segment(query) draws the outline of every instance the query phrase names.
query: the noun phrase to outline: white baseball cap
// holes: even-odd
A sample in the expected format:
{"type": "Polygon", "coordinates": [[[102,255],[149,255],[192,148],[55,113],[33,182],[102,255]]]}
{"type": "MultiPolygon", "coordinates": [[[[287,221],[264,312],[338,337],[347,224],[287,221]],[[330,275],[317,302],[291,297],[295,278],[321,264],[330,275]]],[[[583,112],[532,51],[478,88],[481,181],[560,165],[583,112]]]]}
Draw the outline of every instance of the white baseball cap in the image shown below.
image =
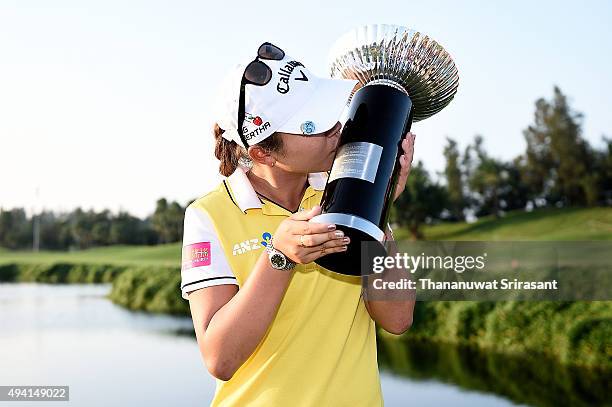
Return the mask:
{"type": "Polygon", "coordinates": [[[223,137],[246,147],[256,144],[277,132],[281,132],[308,135],[325,132],[332,128],[337,123],[357,81],[353,80],[319,78],[314,75],[299,61],[287,55],[279,48],[269,43],[265,43],[260,46],[256,60],[247,65],[238,65],[224,78],[215,102],[217,109],[215,116],[217,124],[224,130],[223,137]],[[263,85],[254,84],[248,80],[249,76],[244,74],[248,66],[251,72],[253,63],[258,70],[266,73],[263,85]],[[241,88],[245,75],[247,79],[244,88],[244,119],[242,125],[242,138],[238,130],[239,103],[241,88]],[[265,49],[276,51],[276,59],[265,58],[265,49]]]}

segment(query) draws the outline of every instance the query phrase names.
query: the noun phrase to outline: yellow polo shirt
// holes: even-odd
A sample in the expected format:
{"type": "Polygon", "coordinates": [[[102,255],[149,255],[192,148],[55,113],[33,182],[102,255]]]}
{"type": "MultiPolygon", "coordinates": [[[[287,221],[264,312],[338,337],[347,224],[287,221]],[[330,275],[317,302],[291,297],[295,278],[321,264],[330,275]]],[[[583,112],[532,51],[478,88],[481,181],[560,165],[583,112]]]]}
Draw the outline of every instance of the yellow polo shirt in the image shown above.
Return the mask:
{"type": "MultiPolygon", "coordinates": [[[[212,406],[383,406],[377,362],[375,326],[366,309],[361,293],[360,277],[336,274],[314,263],[296,265],[294,274],[276,315],[264,337],[253,353],[227,382],[218,380],[212,406]]],[[[186,209],[183,248],[181,292],[185,300],[189,292],[213,285],[228,284],[244,284],[271,235],[290,212],[274,203],[259,199],[245,174],[246,168],[240,167],[212,191],[194,202],[186,209]]],[[[320,203],[327,175],[323,173],[309,174],[309,185],[301,202],[301,208],[309,209],[320,203]]]]}

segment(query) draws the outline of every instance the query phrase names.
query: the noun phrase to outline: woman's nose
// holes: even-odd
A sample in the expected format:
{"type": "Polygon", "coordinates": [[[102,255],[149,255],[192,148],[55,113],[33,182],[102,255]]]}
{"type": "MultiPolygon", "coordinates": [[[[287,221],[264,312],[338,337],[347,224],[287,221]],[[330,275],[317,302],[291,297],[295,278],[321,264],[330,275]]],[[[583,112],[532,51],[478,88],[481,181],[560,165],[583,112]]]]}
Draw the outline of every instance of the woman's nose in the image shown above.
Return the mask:
{"type": "Polygon", "coordinates": [[[339,134],[340,136],[342,126],[340,122],[337,122],[335,126],[329,131],[328,137],[339,137],[339,134]]]}

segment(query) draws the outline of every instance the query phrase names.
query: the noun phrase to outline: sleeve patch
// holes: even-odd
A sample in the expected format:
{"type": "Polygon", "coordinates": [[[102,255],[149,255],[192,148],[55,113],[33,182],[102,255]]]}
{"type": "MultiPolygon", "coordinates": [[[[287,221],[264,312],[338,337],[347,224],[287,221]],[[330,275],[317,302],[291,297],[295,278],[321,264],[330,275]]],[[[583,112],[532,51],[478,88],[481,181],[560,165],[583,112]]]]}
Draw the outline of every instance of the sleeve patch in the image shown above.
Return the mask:
{"type": "Polygon", "coordinates": [[[182,250],[182,270],[185,270],[197,267],[203,266],[207,266],[211,265],[211,242],[200,242],[184,246],[182,250]]]}

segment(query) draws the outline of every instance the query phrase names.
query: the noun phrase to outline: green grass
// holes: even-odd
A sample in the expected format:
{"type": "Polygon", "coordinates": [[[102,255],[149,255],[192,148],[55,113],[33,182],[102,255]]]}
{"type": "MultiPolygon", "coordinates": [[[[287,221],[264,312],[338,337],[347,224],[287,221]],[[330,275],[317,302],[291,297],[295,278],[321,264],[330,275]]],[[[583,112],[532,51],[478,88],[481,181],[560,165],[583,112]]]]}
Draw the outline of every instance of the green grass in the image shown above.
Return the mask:
{"type": "Polygon", "coordinates": [[[400,340],[410,340],[419,339],[475,346],[484,349],[490,349],[507,354],[522,355],[533,353],[556,359],[562,363],[586,367],[600,367],[612,371],[612,345],[609,339],[612,332],[612,301],[578,301],[574,302],[552,301],[529,302],[519,301],[493,302],[467,301],[433,301],[418,303],[415,309],[413,326],[400,340]]]}
{"type": "MultiPolygon", "coordinates": [[[[423,228],[426,240],[505,240],[509,241],[532,240],[547,240],[551,241],[572,240],[612,240],[612,208],[568,208],[566,209],[543,209],[531,212],[513,211],[498,220],[491,216],[482,218],[473,224],[463,223],[444,223],[423,228]]],[[[396,239],[408,238],[409,234],[403,229],[395,233],[396,239]]]]}
{"type": "Polygon", "coordinates": [[[167,267],[145,268],[138,267],[127,269],[114,279],[109,298],[114,302],[129,309],[138,310],[154,313],[162,313],[180,315],[190,315],[189,304],[181,297],[180,290],[181,275],[178,267],[167,267]]]}
{"type": "Polygon", "coordinates": [[[82,284],[113,283],[118,276],[129,268],[128,266],[101,264],[96,264],[62,263],[35,264],[15,263],[8,263],[0,264],[0,282],[32,282],[54,284],[82,284]]]}
{"type": "Polygon", "coordinates": [[[38,253],[34,253],[30,251],[8,251],[0,250],[0,264],[16,263],[25,264],[48,264],[61,262],[68,263],[74,263],[151,266],[172,266],[176,267],[180,266],[181,249],[179,243],[154,246],[119,246],[103,247],[80,251],[68,252],[62,252],[42,251],[38,253]]]}

